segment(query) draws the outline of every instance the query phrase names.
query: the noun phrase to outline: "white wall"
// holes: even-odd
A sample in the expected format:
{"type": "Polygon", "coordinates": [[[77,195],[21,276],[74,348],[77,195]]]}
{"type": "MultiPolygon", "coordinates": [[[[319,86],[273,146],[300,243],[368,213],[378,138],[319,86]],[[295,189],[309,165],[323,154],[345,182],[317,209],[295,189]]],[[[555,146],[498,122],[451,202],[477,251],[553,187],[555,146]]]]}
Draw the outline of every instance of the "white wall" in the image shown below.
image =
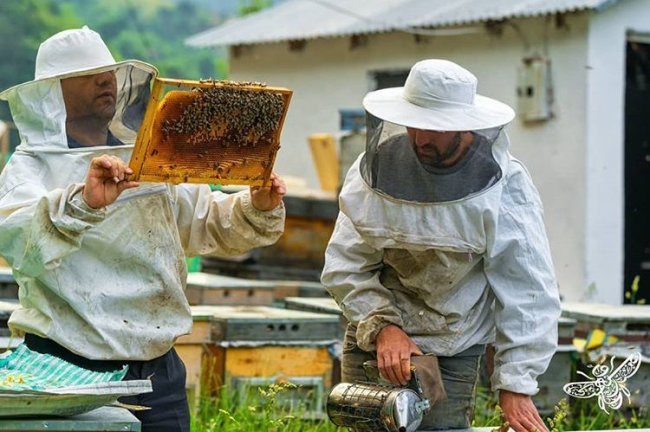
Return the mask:
{"type": "Polygon", "coordinates": [[[394,68],[408,69],[415,62],[424,58],[447,58],[462,65],[476,74],[479,80],[479,93],[499,99],[515,107],[517,69],[522,57],[528,54],[544,52],[544,34],[547,33],[547,50],[552,62],[556,97],[556,117],[550,121],[530,126],[516,120],[508,127],[513,153],[527,165],[544,201],[548,231],[562,294],[568,301],[583,298],[586,285],[584,257],[585,183],[585,79],[587,14],[567,15],[568,28],[556,28],[552,20],[547,26],[545,17],[514,21],[521,31],[521,36],[510,26],[505,27],[501,36],[489,35],[482,30],[479,34],[429,38],[426,43],[415,43],[413,36],[401,33],[371,35],[366,46],[350,51],[348,38],[311,40],[302,52],[290,52],[285,44],[257,45],[244,50],[238,58],[231,58],[231,79],[264,81],[271,85],[288,86],[295,92],[282,137],[282,146],[276,167],[280,173],[305,177],[311,186],[318,187],[317,179],[307,143],[307,135],[317,132],[338,132],[338,108],[361,108],[361,100],[369,88],[367,71],[394,68]]]}
{"type": "Polygon", "coordinates": [[[587,264],[586,273],[587,279],[595,284],[597,290],[593,300],[619,305],[623,300],[624,252],[624,111],[626,34],[628,30],[650,33],[650,0],[624,0],[594,15],[588,31],[587,126],[588,151],[587,156],[587,200],[586,214],[587,264]]]}

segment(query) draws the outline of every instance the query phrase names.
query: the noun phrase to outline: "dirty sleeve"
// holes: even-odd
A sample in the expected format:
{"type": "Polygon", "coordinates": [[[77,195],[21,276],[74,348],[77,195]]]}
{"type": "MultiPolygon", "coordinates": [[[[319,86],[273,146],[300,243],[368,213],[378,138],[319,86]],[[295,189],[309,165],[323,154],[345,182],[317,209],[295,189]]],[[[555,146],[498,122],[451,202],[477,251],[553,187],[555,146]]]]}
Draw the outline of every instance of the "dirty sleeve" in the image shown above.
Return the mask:
{"type": "Polygon", "coordinates": [[[42,185],[28,182],[22,182],[9,187],[5,184],[0,192],[0,249],[2,255],[15,270],[30,277],[37,277],[45,270],[57,267],[62,258],[76,251],[80,248],[84,234],[90,229],[105,219],[105,209],[92,209],[85,204],[81,195],[83,183],[72,184],[64,188],[47,191],[42,185]]]}
{"type": "Polygon", "coordinates": [[[395,302],[394,294],[380,283],[380,270],[383,264],[383,251],[375,249],[365,242],[345,213],[340,212],[337,220],[335,229],[326,251],[325,264],[321,280],[328,291],[339,305],[348,321],[357,327],[357,342],[360,348],[366,351],[376,350],[375,339],[379,331],[387,325],[392,324],[402,327],[403,323],[395,302]]]}
{"type": "Polygon", "coordinates": [[[494,373],[492,377],[493,390],[502,389],[524,394],[533,395],[538,392],[537,377],[546,370],[557,346],[557,326],[561,310],[558,290],[543,220],[543,211],[538,194],[526,172],[522,170],[513,178],[508,180],[503,196],[499,215],[491,226],[487,227],[488,247],[485,258],[485,269],[487,278],[495,297],[496,348],[494,373]]]}
{"type": "Polygon", "coordinates": [[[205,255],[220,256],[231,256],[244,253],[255,247],[266,246],[275,243],[284,231],[285,209],[283,204],[270,211],[259,211],[252,205],[250,192],[247,190],[231,194],[211,190],[207,185],[181,185],[176,188],[176,205],[177,223],[182,245],[187,256],[205,255]]]}

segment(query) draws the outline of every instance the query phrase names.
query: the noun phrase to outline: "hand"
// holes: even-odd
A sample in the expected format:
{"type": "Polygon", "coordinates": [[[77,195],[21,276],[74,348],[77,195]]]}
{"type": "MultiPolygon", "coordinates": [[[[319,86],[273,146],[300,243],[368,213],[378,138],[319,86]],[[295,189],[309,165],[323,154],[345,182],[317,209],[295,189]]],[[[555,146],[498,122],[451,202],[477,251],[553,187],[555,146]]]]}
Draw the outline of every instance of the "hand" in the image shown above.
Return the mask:
{"type": "Polygon", "coordinates": [[[283,197],[286,193],[286,187],[284,182],[276,173],[272,173],[270,177],[271,185],[270,187],[251,187],[250,189],[252,205],[259,211],[267,211],[275,209],[281,202],[283,197]]]}
{"type": "Polygon", "coordinates": [[[504,419],[515,432],[548,432],[547,428],[539,415],[537,410],[532,401],[531,397],[524,394],[516,393],[505,390],[499,390],[499,404],[503,412],[504,419]]]}
{"type": "Polygon", "coordinates": [[[137,187],[139,183],[125,180],[126,176],[134,172],[120,159],[114,156],[107,155],[103,155],[92,159],[86,178],[82,196],[86,204],[90,207],[96,209],[104,207],[114,202],[121,193],[127,189],[137,187]]]}
{"type": "Polygon", "coordinates": [[[395,384],[402,385],[406,385],[410,379],[410,358],[412,354],[422,355],[422,352],[412,340],[400,327],[391,324],[381,329],[376,338],[378,368],[382,377],[395,384]]]}

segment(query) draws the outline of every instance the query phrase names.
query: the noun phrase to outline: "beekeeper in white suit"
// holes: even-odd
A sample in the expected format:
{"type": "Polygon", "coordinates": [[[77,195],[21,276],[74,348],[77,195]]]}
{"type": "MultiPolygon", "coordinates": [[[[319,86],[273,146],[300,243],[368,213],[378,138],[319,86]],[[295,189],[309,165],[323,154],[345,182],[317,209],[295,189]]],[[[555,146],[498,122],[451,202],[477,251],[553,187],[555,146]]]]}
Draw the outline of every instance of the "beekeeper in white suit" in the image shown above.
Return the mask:
{"type": "Polygon", "coordinates": [[[508,153],[509,141],[503,128],[515,117],[510,106],[476,94],[477,81],[472,73],[446,60],[423,60],[413,66],[404,87],[379,90],[367,94],[362,102],[367,112],[367,147],[348,173],[339,198],[340,211],[334,232],[327,249],[322,281],[341,307],[350,324],[344,342],[342,372],[344,382],[365,381],[362,362],[376,358],[382,376],[396,384],[405,384],[410,376],[410,355],[433,352],[438,358],[448,399],[434,407],[421,424],[421,429],[465,428],[471,425],[480,358],[487,343],[494,342],[496,348],[495,369],[491,380],[506,419],[515,431],[547,430],[530,398],[538,391],[536,377],[545,371],[557,344],[557,321],[560,314],[559,297],[542,216],[542,203],[525,167],[508,153]]]}
{"type": "Polygon", "coordinates": [[[126,401],[153,408],[136,413],[143,423],[143,431],[189,431],[189,416],[185,392],[185,368],[172,347],[176,338],[191,331],[192,319],[184,291],[186,275],[185,256],[239,254],[254,247],[272,244],[282,234],[284,225],[283,182],[275,175],[271,186],[229,195],[211,191],[207,185],[139,184],[125,180],[130,171],[127,164],[148,99],[151,81],[157,73],[153,66],[137,61],[116,62],[98,34],[87,27],[60,32],[41,44],[36,59],[35,80],[1,92],[0,98],[8,101],[22,140],[0,177],[0,253],[11,265],[18,284],[21,307],[13,313],[8,324],[14,332],[25,334],[25,345],[34,351],[52,354],[92,370],[113,370],[129,364],[127,379],[152,379],[154,392],[126,401]]]}

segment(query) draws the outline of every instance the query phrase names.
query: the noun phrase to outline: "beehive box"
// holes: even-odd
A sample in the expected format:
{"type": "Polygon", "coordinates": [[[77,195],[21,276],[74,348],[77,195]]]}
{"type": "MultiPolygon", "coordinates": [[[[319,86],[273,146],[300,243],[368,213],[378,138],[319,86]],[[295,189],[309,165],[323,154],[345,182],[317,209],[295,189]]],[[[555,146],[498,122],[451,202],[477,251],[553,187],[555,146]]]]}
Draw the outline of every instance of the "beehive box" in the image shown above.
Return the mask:
{"type": "Polygon", "coordinates": [[[0,299],[0,337],[8,337],[10,333],[9,332],[8,325],[7,323],[10,317],[11,313],[20,307],[18,300],[10,299],[0,299]]]}
{"type": "Polygon", "coordinates": [[[562,316],[575,319],[577,323],[576,328],[576,336],[585,337],[589,331],[595,328],[601,328],[609,335],[613,335],[624,341],[650,345],[650,305],[620,305],[573,303],[562,303],[562,316]]]}
{"type": "Polygon", "coordinates": [[[285,307],[290,310],[294,310],[317,313],[332,314],[339,318],[339,339],[342,339],[347,325],[347,320],[343,315],[341,309],[334,299],[330,297],[317,298],[317,297],[308,298],[304,297],[288,297],[284,299],[285,307]]]}
{"type": "Polygon", "coordinates": [[[4,352],[9,349],[14,349],[21,343],[23,339],[19,337],[11,336],[7,323],[10,317],[11,313],[19,307],[19,304],[17,300],[9,299],[4,300],[0,300],[0,353],[4,352]]]}
{"type": "Polygon", "coordinates": [[[275,285],[271,282],[231,277],[200,272],[188,273],[186,292],[188,300],[191,305],[271,305],[274,299],[274,293],[275,285]]]}
{"type": "Polygon", "coordinates": [[[188,273],[186,293],[190,305],[270,305],[287,297],[299,296],[312,297],[324,297],[328,295],[323,286],[319,282],[286,280],[266,280],[250,279],[200,272],[188,273]]]}
{"type": "Polygon", "coordinates": [[[192,333],[177,340],[176,349],[186,365],[188,390],[192,399],[204,393],[213,394],[218,393],[222,385],[227,384],[234,390],[244,394],[252,388],[279,380],[285,380],[301,386],[294,401],[304,400],[314,416],[322,414],[322,397],[330,388],[333,361],[328,349],[336,340],[338,321],[336,316],[303,312],[260,306],[192,306],[194,324],[192,333]]]}
{"type": "Polygon", "coordinates": [[[18,285],[13,276],[12,271],[10,267],[4,267],[0,266],[0,299],[18,299],[18,285]]]}
{"type": "Polygon", "coordinates": [[[138,181],[181,183],[238,184],[257,186],[267,185],[280,143],[280,134],[292,93],[289,89],[273,87],[258,83],[246,83],[226,81],[192,81],[155,78],[143,123],[138,132],[136,143],[129,165],[134,172],[130,179],[138,181]]]}
{"type": "Polygon", "coordinates": [[[332,386],[341,382],[341,362],[343,341],[348,322],[337,303],[330,297],[322,298],[312,297],[314,298],[298,297],[288,297],[284,299],[285,308],[292,310],[297,310],[310,312],[331,314],[337,316],[339,320],[339,325],[338,340],[336,348],[333,353],[334,360],[332,374],[332,386]]]}
{"type": "Polygon", "coordinates": [[[0,431],[16,432],[61,431],[91,432],[132,431],[141,431],[141,422],[129,411],[122,408],[105,406],[86,413],[68,417],[46,417],[3,419],[0,420],[0,431]]]}

